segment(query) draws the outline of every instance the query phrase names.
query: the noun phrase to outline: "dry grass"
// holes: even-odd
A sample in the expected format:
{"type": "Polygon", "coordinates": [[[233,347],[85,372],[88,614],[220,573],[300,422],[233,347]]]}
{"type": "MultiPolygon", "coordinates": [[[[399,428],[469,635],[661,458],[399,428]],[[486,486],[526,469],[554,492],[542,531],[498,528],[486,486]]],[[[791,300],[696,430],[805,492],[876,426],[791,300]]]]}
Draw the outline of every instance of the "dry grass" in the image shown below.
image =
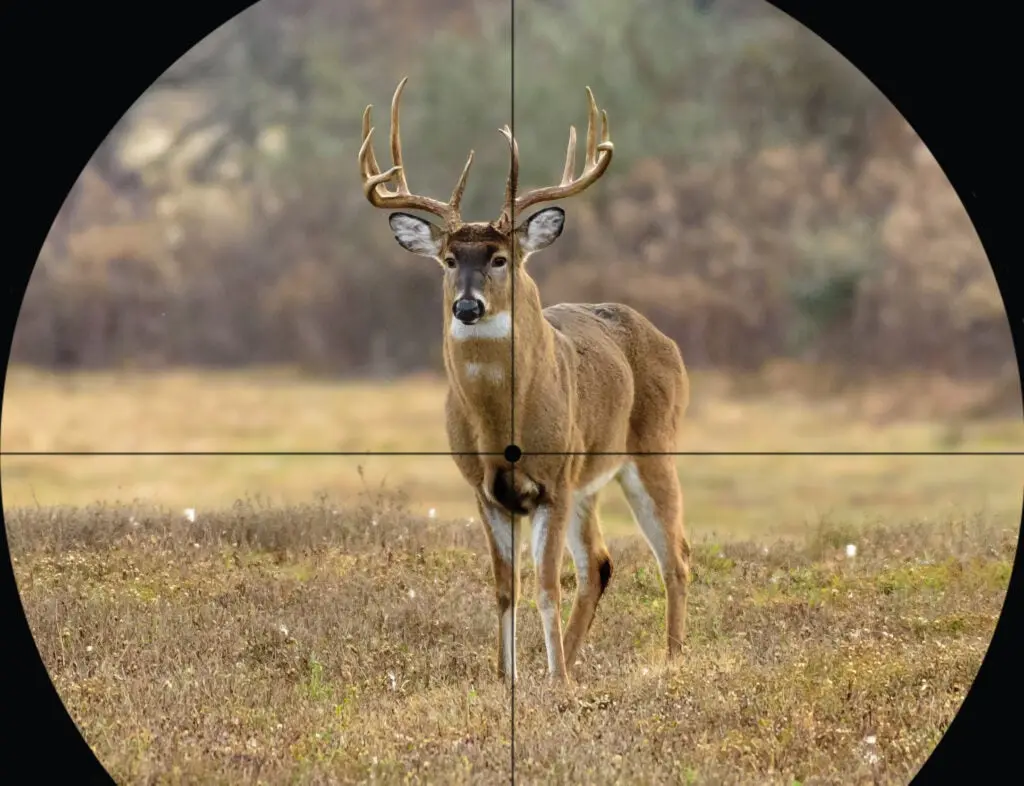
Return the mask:
{"type": "MultiPolygon", "coordinates": [[[[7,374],[0,439],[4,451],[191,451],[358,450],[447,451],[443,422],[444,383],[428,378],[376,384],[310,380],[282,371],[231,373],[187,372],[56,375],[16,368],[7,374]]],[[[137,499],[173,507],[225,507],[254,494],[274,504],[302,503],[321,491],[343,500],[380,485],[403,491],[415,512],[435,508],[449,518],[475,515],[472,498],[448,457],[138,457],[4,457],[0,479],[5,505],[85,505],[100,501],[129,503],[137,499]]],[[[1012,458],[760,458],[723,456],[680,458],[690,520],[697,531],[751,535],[792,533],[823,513],[874,504],[877,516],[901,515],[927,501],[932,513],[945,515],[952,506],[984,504],[1019,511],[1022,461],[1012,458]]],[[[1019,418],[969,419],[965,414],[979,394],[966,388],[918,384],[910,396],[897,396],[897,385],[866,389],[859,394],[813,399],[773,391],[786,388],[780,381],[698,374],[681,450],[1020,450],[1024,443],[1024,427],[1019,418]],[[900,400],[916,404],[896,418],[900,400]]],[[[628,520],[618,492],[609,496],[606,517],[613,528],[628,520]]],[[[825,378],[821,369],[804,371],[805,377],[825,378]]]]}
{"type": "MultiPolygon", "coordinates": [[[[616,545],[618,577],[592,630],[579,675],[581,686],[573,698],[552,704],[535,678],[517,691],[516,722],[517,781],[525,783],[804,783],[906,783],[928,756],[956,712],[977,671],[1005,597],[1017,532],[985,521],[959,519],[927,526],[907,525],[879,528],[821,526],[807,545],[735,543],[724,549],[708,543],[698,550],[686,656],[680,669],[668,671],[660,664],[663,641],[661,587],[645,549],[635,542],[616,545]],[[844,559],[844,544],[851,540],[860,547],[854,560],[844,559]]],[[[520,641],[536,673],[543,655],[537,615],[526,614],[520,641]]]]}
{"type": "MultiPolygon", "coordinates": [[[[22,599],[40,651],[66,705],[106,768],[122,783],[325,783],[358,782],[502,783],[509,775],[511,723],[510,696],[492,677],[496,618],[482,535],[478,528],[410,515],[388,495],[365,496],[344,510],[326,501],[288,509],[241,506],[187,520],[148,508],[12,509],[5,511],[22,599]]],[[[906,783],[943,733],[977,671],[1005,595],[1017,534],[1014,515],[950,517],[930,524],[906,518],[881,527],[819,522],[802,545],[771,538],[697,546],[687,655],[678,670],[667,672],[661,662],[663,628],[661,590],[650,555],[635,538],[612,541],[616,572],[581,659],[576,690],[568,695],[545,687],[539,623],[531,604],[533,569],[526,563],[519,639],[522,679],[515,695],[517,783],[535,783],[906,783]],[[860,549],[852,561],[843,557],[849,541],[860,549]]],[[[562,582],[570,598],[575,583],[568,565],[562,582]]]]}
{"type": "MultiPolygon", "coordinates": [[[[119,782],[366,782],[501,783],[509,775],[511,695],[493,680],[495,624],[489,562],[467,490],[448,457],[3,457],[4,510],[19,587],[37,643],[62,697],[94,749],[119,782]],[[195,523],[181,517],[184,507],[198,508],[195,523]]],[[[662,665],[663,608],[655,565],[628,520],[620,492],[609,492],[604,510],[616,571],[582,658],[575,693],[550,692],[542,681],[543,649],[532,601],[532,566],[526,561],[516,713],[517,782],[904,783],[936,744],[974,677],[1002,606],[1019,526],[1024,459],[1017,457],[714,457],[679,458],[697,560],[685,663],[670,673],[662,665]],[[859,546],[854,560],[844,558],[847,543],[859,546]]],[[[7,376],[2,427],[3,450],[444,450],[441,384],[427,379],[379,385],[306,381],[282,372],[231,374],[189,373],[54,376],[16,369],[7,376]]],[[[815,401],[770,392],[760,383],[699,375],[684,450],[1019,449],[1023,432],[1019,421],[969,418],[951,404],[963,390],[918,396],[918,411],[894,415],[892,388],[815,401]]],[[[563,584],[570,601],[575,581],[567,559],[563,584]]]]}
{"type": "Polygon", "coordinates": [[[493,616],[481,533],[474,529],[437,531],[378,505],[335,514],[330,507],[312,506],[272,511],[248,508],[200,517],[195,524],[150,511],[108,508],[7,511],[19,585],[36,641],[64,702],[104,764],[119,783],[147,782],[158,774],[168,782],[228,783],[261,773],[261,782],[363,780],[371,775],[395,781],[414,760],[452,783],[465,782],[470,771],[492,783],[508,770],[511,745],[506,693],[487,676],[493,616]],[[454,615],[436,614],[439,608],[456,610],[454,615]]]}

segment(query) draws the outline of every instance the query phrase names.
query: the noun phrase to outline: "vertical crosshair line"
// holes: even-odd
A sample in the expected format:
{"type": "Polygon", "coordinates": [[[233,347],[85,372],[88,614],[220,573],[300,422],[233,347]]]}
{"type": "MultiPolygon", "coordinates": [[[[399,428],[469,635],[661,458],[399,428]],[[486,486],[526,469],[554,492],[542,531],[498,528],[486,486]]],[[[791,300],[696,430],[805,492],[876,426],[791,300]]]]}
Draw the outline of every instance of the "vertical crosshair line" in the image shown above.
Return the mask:
{"type": "MultiPolygon", "coordinates": [[[[517,584],[518,530],[516,514],[512,513],[510,518],[512,550],[511,633],[512,666],[511,673],[510,716],[510,784],[515,785],[516,747],[516,726],[515,722],[517,669],[516,656],[518,588],[517,584]]],[[[510,446],[515,444],[515,421],[516,387],[515,367],[516,345],[515,341],[516,315],[515,231],[516,220],[515,209],[515,198],[518,188],[518,179],[515,190],[510,194],[511,202],[509,209],[511,228],[512,264],[510,309],[511,315],[510,344],[510,446]]],[[[510,26],[510,128],[515,141],[515,0],[509,0],[510,26]]],[[[515,462],[511,464],[510,477],[512,488],[516,489],[515,462]]],[[[509,150],[510,160],[510,171],[515,150],[514,141],[509,150]]]]}
{"type": "MultiPolygon", "coordinates": [[[[511,657],[510,750],[510,777],[512,786],[515,784],[515,767],[516,763],[515,740],[516,733],[515,716],[516,698],[515,694],[517,678],[518,678],[516,636],[518,594],[516,562],[519,545],[517,535],[517,517],[514,513],[510,515],[512,551],[511,630],[511,640],[509,644],[512,653],[511,657]]],[[[513,462],[511,470],[511,481],[515,489],[515,466],[513,462]]]]}
{"type": "MultiPolygon", "coordinates": [[[[515,445],[515,402],[516,398],[515,373],[516,346],[515,341],[516,319],[516,288],[515,257],[517,252],[515,234],[515,199],[518,189],[518,178],[515,184],[515,189],[509,195],[511,202],[509,209],[511,227],[510,242],[512,257],[510,313],[511,311],[510,350],[510,422],[509,445],[515,445]]],[[[515,139],[515,0],[510,0],[510,127],[513,140],[515,139]]],[[[509,149],[510,174],[515,153],[514,140],[509,149]]]]}

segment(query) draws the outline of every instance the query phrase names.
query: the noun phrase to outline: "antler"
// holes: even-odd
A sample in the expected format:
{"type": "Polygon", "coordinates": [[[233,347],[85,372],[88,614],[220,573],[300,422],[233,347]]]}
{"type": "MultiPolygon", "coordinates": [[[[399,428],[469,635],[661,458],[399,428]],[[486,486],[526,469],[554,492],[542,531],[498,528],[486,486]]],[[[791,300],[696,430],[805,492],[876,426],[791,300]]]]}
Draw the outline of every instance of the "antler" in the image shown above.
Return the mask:
{"type": "Polygon", "coordinates": [[[575,126],[570,126],[566,160],[560,185],[535,189],[517,197],[518,177],[518,148],[511,131],[507,125],[500,130],[509,143],[511,154],[510,168],[506,188],[505,205],[496,225],[507,231],[512,226],[513,214],[519,214],[531,206],[543,202],[566,198],[582,192],[602,176],[609,165],[613,154],[613,146],[609,134],[607,112],[601,109],[601,140],[598,144],[595,126],[598,115],[598,108],[591,89],[586,87],[589,106],[586,155],[584,169],[579,178],[574,178],[576,139],[575,126]]]}
{"type": "Polygon", "coordinates": [[[402,158],[399,121],[399,101],[409,77],[404,77],[399,83],[393,97],[391,108],[390,144],[394,166],[382,173],[377,163],[370,138],[375,128],[370,126],[370,120],[372,105],[368,105],[363,113],[362,128],[363,141],[359,153],[359,162],[364,192],[371,204],[379,208],[403,208],[418,209],[438,216],[444,220],[449,231],[456,228],[462,223],[459,208],[474,153],[471,151],[460,177],[447,204],[429,197],[412,194],[409,190],[402,158]],[[395,191],[389,191],[384,184],[395,180],[395,191]]]}

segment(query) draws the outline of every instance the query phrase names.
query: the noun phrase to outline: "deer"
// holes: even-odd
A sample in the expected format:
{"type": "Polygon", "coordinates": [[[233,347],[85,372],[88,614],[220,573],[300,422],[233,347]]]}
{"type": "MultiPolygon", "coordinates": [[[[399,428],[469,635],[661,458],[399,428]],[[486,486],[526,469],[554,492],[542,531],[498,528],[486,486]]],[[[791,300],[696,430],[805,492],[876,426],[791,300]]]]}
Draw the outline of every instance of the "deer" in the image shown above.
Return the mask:
{"type": "Polygon", "coordinates": [[[389,136],[393,166],[382,173],[372,148],[371,104],[364,109],[359,164],[364,194],[373,207],[390,210],[389,227],[403,250],[436,260],[443,272],[443,357],[448,386],[444,411],[449,446],[461,476],[472,489],[490,550],[498,619],[497,677],[516,683],[515,633],[521,582],[519,553],[521,520],[529,520],[538,607],[546,651],[548,679],[568,687],[570,672],[611,580],[613,567],[598,515],[598,494],[616,480],[657,562],[666,598],[667,664],[679,662],[685,632],[691,549],[684,530],[682,489],[673,456],[690,396],[688,376],[679,346],[633,307],[617,303],[543,305],[537,285],[527,270],[527,260],[559,239],[565,223],[565,209],[551,205],[515,222],[535,205],[576,196],[594,184],[607,170],[613,155],[606,110],[601,111],[600,141],[597,134],[598,108],[590,87],[586,88],[589,107],[584,170],[576,178],[576,130],[572,125],[560,184],[518,193],[519,151],[508,124],[499,130],[509,144],[510,158],[503,208],[494,222],[464,222],[459,209],[474,154],[472,150],[447,202],[410,192],[403,162],[398,108],[408,77],[401,79],[392,99],[389,136]],[[560,573],[567,546],[577,575],[576,595],[562,635],[560,573]],[[439,218],[439,224],[406,211],[415,209],[439,218]]]}

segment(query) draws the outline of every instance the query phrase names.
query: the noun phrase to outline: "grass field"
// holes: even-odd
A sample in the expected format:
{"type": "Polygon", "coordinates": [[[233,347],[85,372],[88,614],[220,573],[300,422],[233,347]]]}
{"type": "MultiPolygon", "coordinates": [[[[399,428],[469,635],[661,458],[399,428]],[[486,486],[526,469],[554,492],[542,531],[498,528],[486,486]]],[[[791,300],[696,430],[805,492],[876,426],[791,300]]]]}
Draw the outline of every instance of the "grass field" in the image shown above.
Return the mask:
{"type": "MultiPolygon", "coordinates": [[[[341,511],[322,505],[276,509],[241,508],[198,516],[195,522],[138,508],[21,509],[7,513],[16,574],[37,644],[66,705],[101,760],[119,783],[504,783],[510,770],[510,694],[493,678],[496,617],[482,535],[477,528],[418,517],[368,497],[365,505],[341,511]]],[[[801,545],[775,540],[701,544],[696,550],[689,635],[683,664],[671,672],[662,665],[664,604],[650,555],[634,538],[610,541],[617,569],[581,657],[575,689],[567,693],[546,687],[539,621],[532,603],[533,567],[524,562],[524,599],[519,628],[521,680],[516,692],[517,783],[551,783],[906,783],[934,747],[973,680],[1000,612],[1018,534],[1013,517],[977,516],[924,524],[906,520],[880,527],[820,524],[801,545]],[[853,560],[844,555],[850,542],[859,547],[853,560]]],[[[567,566],[562,582],[570,598],[575,582],[567,566]]]]}
{"type": "MultiPolygon", "coordinates": [[[[511,752],[510,695],[493,677],[496,624],[488,559],[467,491],[448,457],[65,457],[4,455],[0,479],[15,572],[37,644],[66,705],[104,764],[123,783],[507,782],[511,752]]],[[[696,546],[690,625],[683,664],[669,672],[662,663],[664,607],[654,562],[629,521],[619,491],[608,491],[603,509],[616,570],[568,693],[547,688],[530,561],[525,560],[515,732],[518,783],[906,783],[939,739],[975,676],[1003,602],[1019,530],[1024,458],[1009,456],[724,456],[679,458],[690,534],[696,546]]],[[[8,374],[0,439],[3,450],[444,450],[441,385],[429,379],[377,385],[303,380],[284,373],[51,376],[19,369],[8,374]]],[[[710,375],[694,379],[695,402],[681,450],[1020,450],[1024,440],[1020,418],[972,418],[940,395],[914,413],[879,404],[882,394],[815,401],[736,387],[710,375]]],[[[575,582],[568,558],[563,577],[567,613],[575,582]]]]}
{"type": "MultiPolygon", "coordinates": [[[[63,376],[16,368],[7,375],[0,440],[3,451],[444,451],[443,383],[430,379],[374,384],[308,380],[280,371],[235,373],[83,374],[63,376]]],[[[236,499],[254,496],[273,504],[303,503],[322,493],[342,503],[368,486],[402,491],[414,512],[436,511],[446,517],[470,517],[476,512],[467,488],[448,457],[142,456],[67,457],[5,456],[0,474],[4,505],[42,505],[145,501],[180,509],[230,506],[236,499]]],[[[1020,511],[1023,460],[1004,457],[720,457],[680,457],[679,464],[692,530],[717,536],[799,534],[805,522],[833,512],[865,509],[873,516],[940,514],[979,504],[1020,511]]],[[[710,375],[694,375],[692,407],[679,448],[686,451],[945,450],[1020,450],[1024,444],[1024,425],[1019,417],[975,419],[940,412],[943,401],[972,401],[962,390],[910,397],[933,406],[896,418],[884,392],[819,400],[762,392],[710,375]]],[[[620,492],[609,490],[604,516],[613,532],[631,525],[620,492]]]]}

